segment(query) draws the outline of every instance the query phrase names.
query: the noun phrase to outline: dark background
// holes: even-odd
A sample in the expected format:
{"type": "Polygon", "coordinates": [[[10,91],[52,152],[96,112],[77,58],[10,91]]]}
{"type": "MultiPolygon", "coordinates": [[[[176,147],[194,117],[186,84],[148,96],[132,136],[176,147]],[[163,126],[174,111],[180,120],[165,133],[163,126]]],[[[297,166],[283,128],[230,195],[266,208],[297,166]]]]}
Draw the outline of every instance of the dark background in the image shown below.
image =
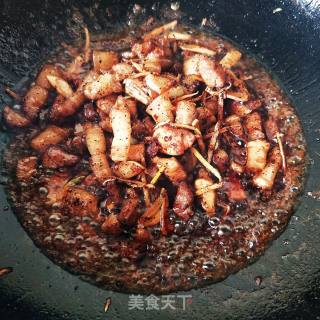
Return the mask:
{"type": "MultiPolygon", "coordinates": [[[[142,14],[131,21],[138,24],[151,14],[167,21],[177,17],[184,23],[199,26],[202,19],[206,17],[209,25],[203,29],[209,32],[217,32],[235,41],[269,68],[294,102],[303,125],[307,140],[310,162],[305,192],[297,209],[286,230],[264,255],[254,264],[222,282],[203,289],[189,291],[193,298],[186,311],[128,311],[128,295],[102,290],[79,279],[51,263],[31,241],[7,206],[4,190],[0,187],[0,267],[11,266],[15,271],[0,280],[0,319],[78,319],[284,319],[320,319],[319,297],[320,267],[320,217],[319,202],[307,194],[312,191],[319,191],[320,157],[320,110],[319,106],[320,88],[319,78],[320,70],[320,43],[319,38],[320,14],[319,1],[230,0],[200,1],[180,1],[179,11],[172,10],[168,1],[148,2],[135,1],[143,6],[142,14]],[[112,296],[112,304],[107,315],[103,311],[104,300],[112,296]],[[254,280],[258,276],[263,278],[259,287],[254,280]],[[274,12],[279,7],[282,11],[274,12]]],[[[124,27],[131,14],[134,1],[72,1],[68,0],[34,1],[0,0],[0,106],[11,101],[4,94],[2,85],[21,86],[62,41],[70,42],[79,37],[84,23],[88,25],[91,32],[112,32],[124,27]]],[[[0,149],[3,150],[8,139],[8,133],[2,129],[0,133],[0,149]]],[[[2,171],[1,182],[5,182],[6,177],[2,171]]]]}

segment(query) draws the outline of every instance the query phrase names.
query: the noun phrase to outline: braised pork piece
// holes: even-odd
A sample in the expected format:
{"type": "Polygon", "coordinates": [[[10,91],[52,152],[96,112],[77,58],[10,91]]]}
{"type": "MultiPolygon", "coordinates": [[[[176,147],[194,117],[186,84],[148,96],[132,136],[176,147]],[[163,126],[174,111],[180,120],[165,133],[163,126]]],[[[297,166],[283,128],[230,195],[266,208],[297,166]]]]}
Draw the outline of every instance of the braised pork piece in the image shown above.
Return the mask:
{"type": "Polygon", "coordinates": [[[287,222],[303,181],[305,152],[304,141],[299,121],[293,109],[277,85],[264,69],[225,40],[189,32],[174,21],[150,31],[131,43],[131,50],[114,50],[110,42],[92,42],[87,28],[84,50],[70,50],[72,62],[59,61],[45,64],[24,96],[20,110],[11,106],[4,106],[3,117],[15,136],[5,155],[8,170],[13,174],[8,187],[9,196],[20,220],[35,241],[50,258],[100,285],[121,291],[162,293],[180,289],[187,289],[220,280],[243,267],[264,251],[272,239],[282,231],[287,222]]]}

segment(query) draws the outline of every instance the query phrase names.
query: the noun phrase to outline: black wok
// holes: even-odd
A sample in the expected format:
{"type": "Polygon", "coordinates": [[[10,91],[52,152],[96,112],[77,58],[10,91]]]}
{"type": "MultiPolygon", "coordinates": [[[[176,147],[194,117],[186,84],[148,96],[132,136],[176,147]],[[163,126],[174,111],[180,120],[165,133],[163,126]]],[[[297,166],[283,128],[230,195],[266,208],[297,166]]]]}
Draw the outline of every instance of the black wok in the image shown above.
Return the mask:
{"type": "MultiPolygon", "coordinates": [[[[320,154],[320,111],[319,107],[320,89],[320,5],[318,1],[306,0],[267,1],[247,0],[228,0],[186,1],[182,0],[178,11],[172,10],[169,1],[158,1],[154,4],[148,1],[137,1],[145,10],[143,16],[155,15],[169,20],[178,15],[184,23],[199,26],[202,19],[206,17],[209,24],[204,30],[221,34],[236,42],[268,67],[292,99],[302,122],[307,141],[310,162],[305,190],[300,199],[300,203],[286,230],[257,262],[220,283],[188,292],[192,297],[192,304],[188,306],[186,311],[178,310],[148,311],[128,310],[128,295],[104,290],[83,281],[52,263],[32,242],[9,209],[3,187],[0,188],[0,267],[13,267],[12,273],[0,279],[0,319],[11,319],[188,319],[319,319],[320,275],[320,213],[319,200],[313,199],[308,192],[319,190],[320,154]],[[102,310],[106,297],[112,297],[112,304],[107,314],[102,310]],[[263,282],[258,286],[255,280],[258,275],[263,282]]],[[[135,2],[129,1],[13,0],[0,0],[0,84],[21,86],[62,41],[71,41],[79,36],[84,22],[92,32],[112,32],[124,26],[135,2]]],[[[0,149],[4,149],[10,135],[5,131],[0,131],[0,149]]],[[[1,106],[10,101],[0,85],[1,106]]],[[[5,182],[5,173],[1,172],[1,181],[5,182]]]]}

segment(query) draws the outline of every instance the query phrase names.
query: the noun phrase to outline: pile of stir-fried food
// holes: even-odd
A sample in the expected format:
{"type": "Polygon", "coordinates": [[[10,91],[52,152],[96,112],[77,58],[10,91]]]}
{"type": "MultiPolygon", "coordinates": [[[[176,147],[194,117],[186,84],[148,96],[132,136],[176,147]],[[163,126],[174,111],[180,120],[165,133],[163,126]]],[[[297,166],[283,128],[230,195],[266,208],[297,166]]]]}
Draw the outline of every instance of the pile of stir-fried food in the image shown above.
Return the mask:
{"type": "Polygon", "coordinates": [[[117,52],[91,49],[89,34],[86,29],[86,44],[83,52],[64,68],[59,65],[49,64],[44,66],[24,97],[22,110],[17,110],[9,106],[4,107],[4,118],[9,126],[23,128],[35,125],[40,115],[46,119],[45,125],[35,131],[29,143],[34,154],[18,160],[16,172],[17,179],[22,183],[28,183],[36,173],[39,166],[51,170],[55,173],[45,179],[48,205],[58,205],[71,215],[84,216],[88,215],[98,222],[102,231],[115,237],[132,228],[137,240],[149,241],[152,236],[148,229],[158,225],[163,236],[174,233],[174,220],[188,221],[197,209],[210,217],[220,214],[227,215],[236,203],[245,203],[247,198],[247,188],[254,188],[267,196],[271,194],[277,176],[287,168],[281,138],[276,122],[245,82],[251,77],[236,67],[241,59],[241,53],[205,43],[189,34],[173,31],[178,23],[174,21],[146,34],[132,46],[131,51],[117,52]]]}

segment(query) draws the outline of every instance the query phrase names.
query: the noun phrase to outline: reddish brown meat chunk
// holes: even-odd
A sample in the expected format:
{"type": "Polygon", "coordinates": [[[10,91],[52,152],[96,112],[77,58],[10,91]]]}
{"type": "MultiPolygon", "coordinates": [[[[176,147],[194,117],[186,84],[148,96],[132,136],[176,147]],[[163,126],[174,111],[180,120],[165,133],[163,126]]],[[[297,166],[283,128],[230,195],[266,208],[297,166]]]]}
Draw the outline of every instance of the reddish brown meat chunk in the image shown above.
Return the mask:
{"type": "Polygon", "coordinates": [[[121,199],[120,192],[120,190],[117,184],[113,181],[110,181],[106,183],[106,187],[108,194],[108,196],[107,203],[111,203],[116,204],[120,203],[121,199]]]}
{"type": "Polygon", "coordinates": [[[151,41],[144,41],[146,42],[138,43],[134,44],[132,48],[132,53],[138,56],[139,57],[143,57],[149,53],[153,50],[154,50],[155,46],[151,41]]]}
{"type": "Polygon", "coordinates": [[[60,69],[57,67],[53,65],[47,64],[49,65],[45,65],[40,71],[36,79],[36,84],[41,87],[48,90],[52,88],[52,87],[47,78],[48,75],[52,76],[61,77],[62,77],[62,73],[60,69]]]}
{"type": "Polygon", "coordinates": [[[65,190],[63,201],[64,206],[69,213],[73,215],[80,216],[90,216],[94,218],[96,217],[99,211],[98,206],[98,201],[96,196],[83,189],[76,187],[70,187],[65,190]]]}
{"type": "Polygon", "coordinates": [[[165,167],[164,174],[170,179],[173,184],[179,183],[187,178],[187,174],[184,168],[178,160],[174,157],[166,158],[154,157],[152,161],[159,167],[157,168],[165,167]]]}
{"type": "Polygon", "coordinates": [[[97,108],[104,112],[104,113],[108,115],[111,109],[111,108],[115,103],[117,99],[117,94],[112,94],[97,100],[96,102],[97,108]]]}
{"type": "Polygon", "coordinates": [[[60,202],[64,195],[65,190],[65,186],[69,179],[69,174],[65,172],[59,173],[61,172],[59,172],[52,176],[50,176],[45,178],[44,185],[46,187],[48,191],[47,198],[47,204],[51,205],[55,203],[60,203],[60,202]]]}
{"type": "Polygon", "coordinates": [[[248,114],[245,120],[245,125],[249,141],[250,140],[264,140],[265,136],[263,132],[261,116],[260,115],[258,112],[255,112],[248,114]]]}
{"type": "Polygon", "coordinates": [[[89,121],[95,121],[99,119],[99,116],[92,103],[89,103],[84,105],[84,114],[85,118],[89,121]]]}
{"type": "Polygon", "coordinates": [[[169,201],[167,191],[166,193],[165,189],[162,189],[160,195],[162,202],[160,209],[160,226],[162,235],[170,235],[174,230],[174,226],[171,222],[169,218],[169,201]]]}
{"type": "Polygon", "coordinates": [[[119,216],[118,214],[118,219],[121,223],[126,225],[131,226],[135,225],[138,219],[138,213],[136,209],[139,203],[139,199],[137,193],[132,189],[128,189],[127,192],[126,198],[123,202],[123,204],[119,216]]]}
{"type": "Polygon", "coordinates": [[[169,125],[163,125],[155,130],[153,136],[158,142],[161,147],[161,151],[169,155],[182,155],[188,149],[192,146],[195,141],[195,137],[194,134],[187,130],[174,128],[169,125]]]}
{"type": "Polygon", "coordinates": [[[68,136],[69,130],[65,128],[58,127],[53,125],[51,125],[41,132],[35,137],[31,140],[31,147],[37,151],[39,152],[43,152],[51,145],[55,145],[59,143],[64,140],[68,136]]]}
{"type": "Polygon", "coordinates": [[[255,110],[261,107],[262,103],[261,104],[261,100],[253,100],[246,102],[232,101],[231,106],[230,108],[232,113],[240,117],[243,117],[255,110]]]}
{"type": "Polygon", "coordinates": [[[155,157],[158,153],[160,149],[160,148],[159,144],[155,141],[151,141],[147,146],[146,152],[147,154],[151,159],[155,157]]]}
{"type": "Polygon", "coordinates": [[[269,141],[276,139],[276,136],[279,131],[278,126],[275,120],[271,118],[270,118],[264,123],[264,127],[266,134],[266,135],[269,141]]]}
{"type": "Polygon", "coordinates": [[[222,149],[218,149],[220,150],[216,150],[213,155],[213,161],[220,171],[223,172],[227,169],[229,160],[229,157],[226,151],[222,149]]]}
{"type": "Polygon", "coordinates": [[[135,236],[135,240],[139,242],[146,243],[148,243],[152,241],[152,237],[149,231],[143,228],[137,228],[135,236]]]}
{"type": "Polygon", "coordinates": [[[37,116],[39,112],[44,106],[48,98],[48,91],[45,89],[37,85],[34,86],[28,91],[24,99],[24,110],[30,119],[35,119],[37,116]]]}
{"type": "Polygon", "coordinates": [[[11,127],[25,127],[29,125],[30,125],[30,120],[20,113],[12,109],[8,106],[5,106],[3,110],[3,116],[7,124],[11,127]]]}
{"type": "Polygon", "coordinates": [[[78,162],[79,161],[79,157],[75,155],[70,154],[66,152],[60,147],[56,146],[51,146],[53,147],[49,147],[43,155],[42,160],[43,166],[47,168],[51,168],[54,169],[66,166],[72,166],[78,162]]]}
{"type": "Polygon", "coordinates": [[[189,220],[190,217],[194,215],[193,209],[192,207],[194,198],[193,196],[193,192],[190,186],[185,182],[181,182],[179,185],[173,207],[173,210],[178,217],[185,221],[189,220]]]}
{"type": "Polygon", "coordinates": [[[115,214],[109,214],[111,215],[107,216],[104,222],[101,226],[101,228],[105,233],[110,234],[115,236],[121,234],[122,230],[121,229],[120,224],[115,214]]]}
{"type": "Polygon", "coordinates": [[[56,102],[52,107],[51,109],[50,116],[53,121],[56,121],[61,120],[69,116],[74,114],[83,104],[85,101],[85,96],[83,92],[81,85],[78,90],[69,98],[64,100],[60,103],[56,102]]]}
{"type": "Polygon", "coordinates": [[[23,158],[18,160],[16,172],[16,175],[19,181],[27,181],[35,174],[37,165],[37,157],[33,156],[31,156],[29,157],[23,158]]]}
{"type": "Polygon", "coordinates": [[[241,201],[246,199],[247,197],[244,189],[241,184],[240,180],[235,176],[229,176],[224,183],[224,189],[226,190],[229,200],[237,201],[241,201]]]}

